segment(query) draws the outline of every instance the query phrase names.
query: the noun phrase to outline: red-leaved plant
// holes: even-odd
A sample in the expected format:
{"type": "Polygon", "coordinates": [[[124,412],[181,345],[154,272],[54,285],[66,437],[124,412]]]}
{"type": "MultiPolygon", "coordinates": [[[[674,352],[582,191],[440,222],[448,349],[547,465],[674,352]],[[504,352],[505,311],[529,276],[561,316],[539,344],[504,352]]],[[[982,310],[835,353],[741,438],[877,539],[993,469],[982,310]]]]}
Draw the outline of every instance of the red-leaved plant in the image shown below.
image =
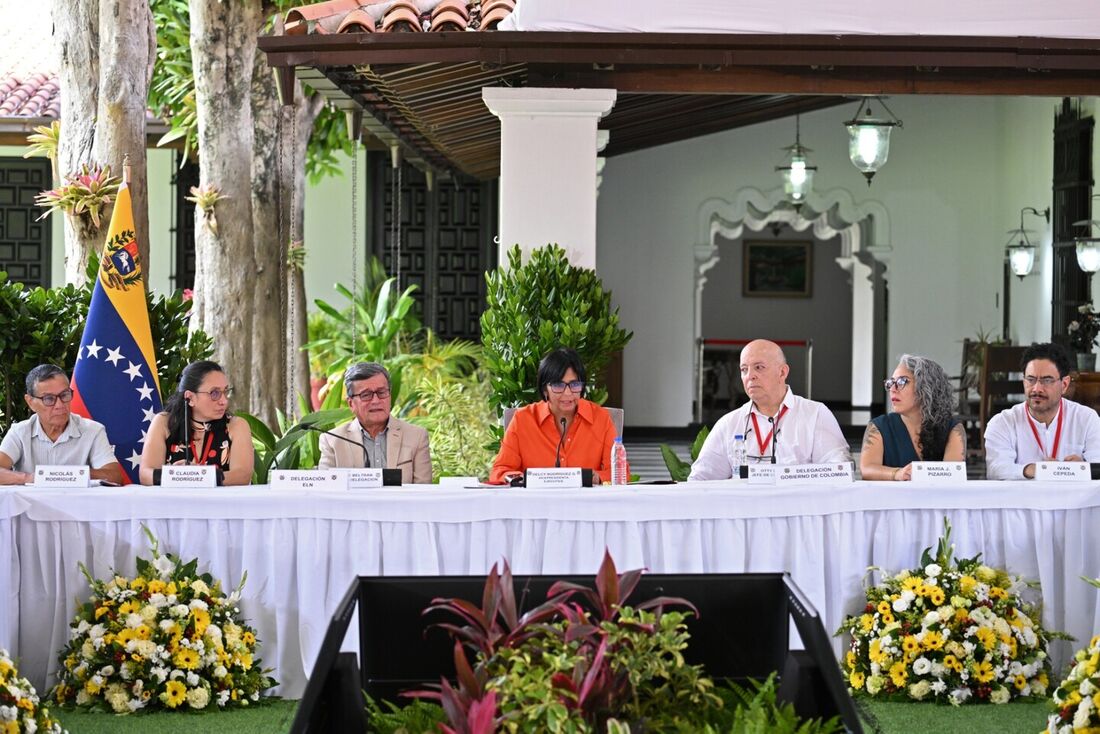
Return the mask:
{"type": "MultiPolygon", "coordinates": [[[[561,704],[600,729],[635,696],[628,671],[613,665],[609,625],[652,635],[658,624],[619,619],[619,612],[640,581],[642,569],[618,574],[612,556],[606,551],[593,588],[559,580],[549,588],[546,601],[519,616],[509,564],[504,560],[502,573],[495,563],[486,579],[481,607],[461,598],[436,598],[424,612],[443,611],[457,616],[462,622],[434,625],[447,631],[454,640],[455,686],[443,677],[437,690],[408,691],[407,696],[438,700],[450,725],[440,725],[446,734],[492,734],[502,723],[499,692],[487,689],[488,672],[500,653],[540,637],[552,636],[572,647],[579,661],[570,674],[558,672],[551,679],[551,685],[561,704]],[[467,648],[475,653],[474,665],[467,658],[467,648]]],[[[682,606],[698,615],[697,609],[684,599],[670,597],[658,597],[632,607],[635,611],[653,611],[658,621],[666,606],[682,606]]]]}

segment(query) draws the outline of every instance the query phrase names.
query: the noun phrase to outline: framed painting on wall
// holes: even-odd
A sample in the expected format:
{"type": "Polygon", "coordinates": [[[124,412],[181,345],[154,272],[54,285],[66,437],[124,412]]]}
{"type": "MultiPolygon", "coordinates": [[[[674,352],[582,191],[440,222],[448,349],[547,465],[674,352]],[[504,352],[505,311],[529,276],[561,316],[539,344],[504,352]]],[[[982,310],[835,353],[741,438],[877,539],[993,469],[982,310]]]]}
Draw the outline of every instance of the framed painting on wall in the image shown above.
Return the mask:
{"type": "Polygon", "coordinates": [[[807,298],[812,296],[812,241],[752,241],[746,240],[743,244],[743,262],[742,295],[746,297],[782,297],[807,298]]]}

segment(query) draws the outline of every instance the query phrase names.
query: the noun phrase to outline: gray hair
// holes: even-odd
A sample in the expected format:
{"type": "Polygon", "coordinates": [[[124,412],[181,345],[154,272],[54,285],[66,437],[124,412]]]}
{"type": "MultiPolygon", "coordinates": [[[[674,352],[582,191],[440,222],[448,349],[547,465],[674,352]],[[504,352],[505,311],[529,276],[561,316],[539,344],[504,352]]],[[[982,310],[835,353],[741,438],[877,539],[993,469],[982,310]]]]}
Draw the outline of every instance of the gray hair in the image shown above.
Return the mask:
{"type": "Polygon", "coordinates": [[[949,426],[957,406],[955,392],[949,378],[942,367],[935,361],[926,357],[907,354],[902,354],[898,362],[911,371],[914,377],[914,393],[922,414],[922,425],[941,426],[949,426]]]}
{"type": "Polygon", "coordinates": [[[346,369],[344,377],[345,393],[350,396],[354,382],[369,379],[379,374],[385,377],[387,384],[387,389],[391,387],[389,373],[384,366],[376,362],[360,362],[351,365],[346,369]]]}
{"type": "Polygon", "coordinates": [[[68,381],[68,376],[66,372],[57,365],[47,363],[38,365],[28,372],[25,383],[26,390],[26,394],[33,397],[37,397],[35,393],[38,383],[60,376],[65,377],[68,381]]]}

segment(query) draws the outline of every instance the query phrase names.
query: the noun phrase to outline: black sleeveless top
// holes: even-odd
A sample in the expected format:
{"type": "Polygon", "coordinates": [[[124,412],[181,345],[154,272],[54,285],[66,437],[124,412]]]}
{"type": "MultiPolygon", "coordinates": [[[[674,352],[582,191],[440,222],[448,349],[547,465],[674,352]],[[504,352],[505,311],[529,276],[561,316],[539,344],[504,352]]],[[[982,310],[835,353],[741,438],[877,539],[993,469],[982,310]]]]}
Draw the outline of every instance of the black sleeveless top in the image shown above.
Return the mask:
{"type": "Polygon", "coordinates": [[[231,417],[227,415],[221,419],[207,423],[207,431],[199,443],[192,434],[192,442],[190,447],[179,443],[179,437],[169,437],[166,442],[166,464],[170,464],[183,460],[193,464],[205,464],[219,466],[224,471],[228,472],[231,442],[228,431],[228,423],[231,417]]]}
{"type": "MultiPolygon", "coordinates": [[[[876,418],[872,422],[882,435],[883,453],[882,465],[888,467],[904,467],[912,462],[921,460],[913,444],[908,431],[898,413],[890,413],[876,418]]],[[[924,457],[928,461],[943,461],[943,456],[938,457],[924,457]]],[[[960,421],[956,418],[952,418],[950,428],[954,428],[960,421]]]]}

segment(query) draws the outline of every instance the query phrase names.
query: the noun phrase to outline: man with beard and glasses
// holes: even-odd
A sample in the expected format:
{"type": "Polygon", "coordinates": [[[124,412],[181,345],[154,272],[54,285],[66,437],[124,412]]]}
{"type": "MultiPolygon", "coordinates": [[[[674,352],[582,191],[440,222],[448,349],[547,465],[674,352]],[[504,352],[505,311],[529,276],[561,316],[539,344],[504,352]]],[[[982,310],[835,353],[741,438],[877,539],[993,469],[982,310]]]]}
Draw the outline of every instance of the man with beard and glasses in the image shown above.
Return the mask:
{"type": "Polygon", "coordinates": [[[1004,480],[1034,478],[1036,461],[1086,462],[1100,461],[1100,417],[1095,410],[1062,397],[1070,383],[1070,358],[1060,345],[1044,343],[1031,345],[1022,357],[1023,383],[1026,401],[1003,411],[989,421],[984,436],[988,478],[1004,480]]]}

